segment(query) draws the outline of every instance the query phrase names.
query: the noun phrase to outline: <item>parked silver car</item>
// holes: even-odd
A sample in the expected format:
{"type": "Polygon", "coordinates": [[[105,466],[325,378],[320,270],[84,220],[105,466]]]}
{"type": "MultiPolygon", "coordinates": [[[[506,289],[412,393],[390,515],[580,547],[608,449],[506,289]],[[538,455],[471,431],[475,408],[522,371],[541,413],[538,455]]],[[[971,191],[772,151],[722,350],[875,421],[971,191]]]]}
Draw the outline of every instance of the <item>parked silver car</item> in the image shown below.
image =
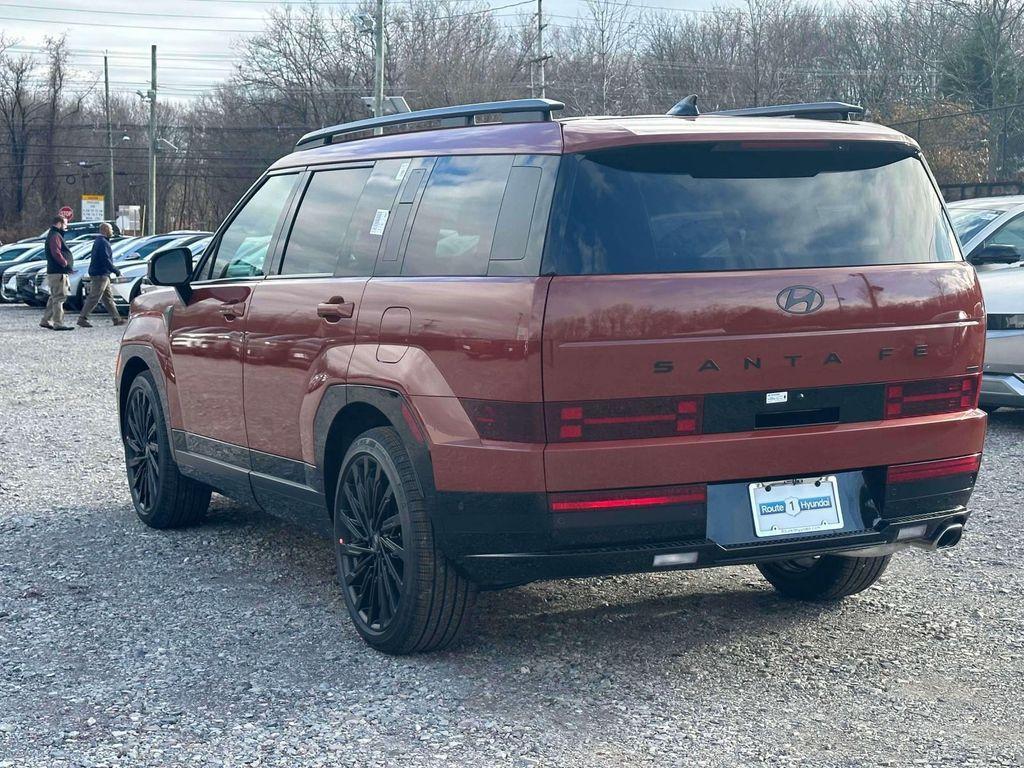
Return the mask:
{"type": "Polygon", "coordinates": [[[982,407],[991,412],[1002,406],[1024,407],[1024,195],[993,198],[982,198],[949,203],[949,208],[954,227],[961,241],[965,255],[978,271],[988,315],[987,343],[980,399],[982,407]]]}

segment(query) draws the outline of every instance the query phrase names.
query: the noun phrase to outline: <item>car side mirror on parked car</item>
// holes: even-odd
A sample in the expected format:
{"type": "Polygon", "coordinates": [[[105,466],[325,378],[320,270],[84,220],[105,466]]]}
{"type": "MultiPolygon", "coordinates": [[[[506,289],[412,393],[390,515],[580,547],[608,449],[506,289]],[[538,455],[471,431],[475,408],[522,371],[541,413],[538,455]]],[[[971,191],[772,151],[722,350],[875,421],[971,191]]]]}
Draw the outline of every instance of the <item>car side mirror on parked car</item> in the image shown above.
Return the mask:
{"type": "Polygon", "coordinates": [[[180,247],[164,250],[154,254],[149,261],[148,270],[148,277],[151,283],[155,285],[171,287],[175,288],[183,302],[187,303],[191,296],[190,282],[193,270],[192,253],[187,247],[180,247]]]}
{"type": "Polygon", "coordinates": [[[1014,264],[1022,261],[1022,256],[1019,250],[1013,245],[994,244],[990,244],[983,247],[969,256],[968,261],[974,265],[993,264],[1014,264]]]}

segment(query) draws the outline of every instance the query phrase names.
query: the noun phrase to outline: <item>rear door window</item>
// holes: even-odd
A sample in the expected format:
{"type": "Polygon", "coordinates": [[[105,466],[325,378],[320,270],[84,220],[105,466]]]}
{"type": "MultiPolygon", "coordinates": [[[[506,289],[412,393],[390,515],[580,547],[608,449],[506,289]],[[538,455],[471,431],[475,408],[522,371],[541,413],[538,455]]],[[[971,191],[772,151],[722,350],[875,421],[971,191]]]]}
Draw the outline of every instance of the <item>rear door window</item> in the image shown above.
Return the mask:
{"type": "Polygon", "coordinates": [[[373,259],[348,253],[344,262],[339,262],[342,250],[357,203],[372,169],[366,167],[324,171],[313,173],[303,196],[288,239],[280,275],[331,275],[336,273],[346,275],[368,275],[372,273],[373,259]]]}
{"type": "Polygon", "coordinates": [[[830,147],[801,150],[748,150],[729,145],[673,146],[619,150],[572,157],[576,173],[570,191],[564,195],[544,269],[559,274],[631,274],[824,267],[950,261],[961,256],[937,195],[920,160],[886,147],[830,147]]]}
{"type": "Polygon", "coordinates": [[[336,276],[367,276],[373,274],[373,269],[396,195],[407,168],[409,161],[396,159],[376,162],[366,182],[353,214],[342,245],[336,271],[336,276]]]}
{"type": "Polygon", "coordinates": [[[402,274],[417,276],[486,276],[497,219],[513,160],[513,156],[450,156],[438,158],[431,173],[415,216],[405,253],[402,274]]]}

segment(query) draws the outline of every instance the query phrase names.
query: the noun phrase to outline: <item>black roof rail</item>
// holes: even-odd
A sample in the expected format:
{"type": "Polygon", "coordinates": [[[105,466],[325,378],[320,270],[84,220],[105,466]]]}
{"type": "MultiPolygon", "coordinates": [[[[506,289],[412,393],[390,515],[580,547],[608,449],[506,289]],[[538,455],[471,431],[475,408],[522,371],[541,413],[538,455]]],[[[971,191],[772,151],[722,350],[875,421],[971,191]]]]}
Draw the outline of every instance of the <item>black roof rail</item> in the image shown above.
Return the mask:
{"type": "Polygon", "coordinates": [[[315,130],[301,137],[295,146],[296,150],[309,148],[313,145],[327,145],[333,143],[335,138],[348,134],[399,125],[438,120],[444,128],[476,125],[477,116],[496,114],[511,117],[504,122],[538,122],[551,120],[551,112],[563,109],[564,103],[547,99],[518,99],[429,109],[395,114],[365,119],[315,130]]]}
{"type": "Polygon", "coordinates": [[[724,110],[703,114],[709,114],[725,116],[762,117],[797,117],[826,120],[850,120],[852,115],[863,116],[865,112],[864,107],[841,102],[815,102],[724,110]]]}

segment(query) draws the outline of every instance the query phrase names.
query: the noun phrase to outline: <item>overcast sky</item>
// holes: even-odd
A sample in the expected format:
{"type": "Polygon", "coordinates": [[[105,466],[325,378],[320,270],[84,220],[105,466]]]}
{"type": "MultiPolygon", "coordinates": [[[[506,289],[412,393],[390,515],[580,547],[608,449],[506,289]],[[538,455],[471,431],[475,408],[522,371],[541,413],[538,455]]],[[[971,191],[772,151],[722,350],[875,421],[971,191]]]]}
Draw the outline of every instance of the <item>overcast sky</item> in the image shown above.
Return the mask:
{"type": "MultiPolygon", "coordinates": [[[[230,75],[234,59],[234,42],[263,28],[263,18],[270,7],[283,4],[280,0],[61,0],[0,0],[0,33],[21,43],[17,50],[33,51],[48,37],[66,31],[74,56],[71,64],[83,79],[102,78],[102,51],[109,50],[112,91],[129,93],[149,86],[149,45],[158,45],[158,89],[162,99],[190,99],[230,75]]],[[[735,5],[739,0],[634,0],[633,6],[647,5],[687,12],[723,5],[735,5]]],[[[550,24],[564,23],[581,12],[583,0],[543,0],[550,24]]],[[[350,11],[356,0],[337,2],[314,0],[317,4],[350,11]]],[[[486,0],[490,6],[505,6],[517,0],[486,0]]],[[[510,14],[531,9],[526,5],[505,11],[510,14]]],[[[287,5],[304,5],[306,0],[284,0],[287,5]]]]}

